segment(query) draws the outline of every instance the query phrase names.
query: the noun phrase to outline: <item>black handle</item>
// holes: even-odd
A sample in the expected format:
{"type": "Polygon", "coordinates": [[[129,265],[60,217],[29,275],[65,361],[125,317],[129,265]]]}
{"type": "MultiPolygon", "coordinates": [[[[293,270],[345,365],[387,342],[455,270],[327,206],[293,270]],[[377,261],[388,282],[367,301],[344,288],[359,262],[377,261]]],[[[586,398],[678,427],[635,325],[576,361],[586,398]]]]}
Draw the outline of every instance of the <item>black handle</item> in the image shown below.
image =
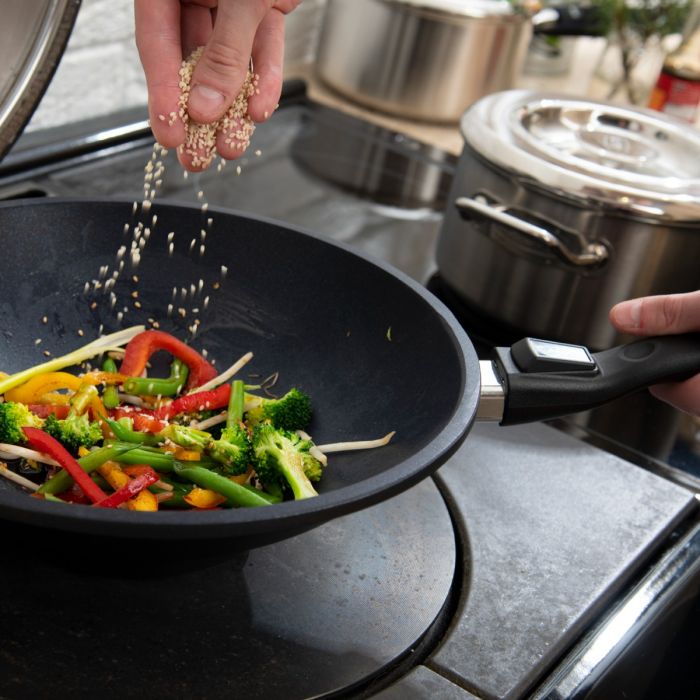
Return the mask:
{"type": "MultiPolygon", "coordinates": [[[[548,341],[521,341],[511,348],[496,348],[494,361],[504,386],[505,398],[502,426],[554,418],[590,409],[657,383],[683,380],[700,372],[700,333],[646,338],[588,356],[589,362],[572,362],[567,366],[567,357],[576,357],[575,352],[563,352],[561,357],[552,361],[552,371],[546,371],[552,353],[545,352],[539,360],[523,343],[548,344],[548,341]]],[[[560,346],[566,349],[588,352],[580,346],[560,346]]]]}

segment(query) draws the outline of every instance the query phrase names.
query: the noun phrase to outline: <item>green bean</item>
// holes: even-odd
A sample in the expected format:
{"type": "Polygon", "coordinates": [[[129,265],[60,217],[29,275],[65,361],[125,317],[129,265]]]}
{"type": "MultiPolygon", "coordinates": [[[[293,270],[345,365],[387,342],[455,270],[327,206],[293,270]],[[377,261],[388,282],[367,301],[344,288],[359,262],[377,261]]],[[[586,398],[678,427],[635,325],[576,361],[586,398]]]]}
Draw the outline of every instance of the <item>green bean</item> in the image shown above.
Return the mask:
{"type": "Polygon", "coordinates": [[[173,470],[174,466],[174,460],[173,455],[149,446],[139,446],[132,443],[128,443],[116,442],[114,446],[123,447],[128,445],[130,449],[114,460],[124,464],[143,464],[151,466],[156,471],[169,472],[173,470]]]}
{"type": "MultiPolygon", "coordinates": [[[[91,453],[77,460],[82,469],[88,474],[94,471],[100,466],[106,462],[118,458],[122,459],[126,453],[135,449],[135,445],[109,445],[91,452],[91,453]]],[[[66,470],[62,470],[38,488],[38,493],[47,494],[54,494],[61,493],[69,488],[73,484],[73,480],[66,470]]]]}
{"type": "Polygon", "coordinates": [[[180,477],[186,479],[199,486],[214,491],[227,498],[227,503],[233,506],[250,507],[270,505],[270,501],[254,489],[250,489],[203,467],[191,467],[185,463],[175,461],[175,473],[180,477]]]}
{"type": "MultiPolygon", "coordinates": [[[[113,385],[107,385],[103,392],[102,399],[104,406],[108,409],[116,408],[120,402],[118,394],[118,388],[113,385]]],[[[117,373],[117,366],[115,362],[112,358],[108,357],[104,360],[102,367],[103,371],[111,373],[117,373]]]]}
{"type": "Polygon", "coordinates": [[[187,381],[189,370],[186,364],[175,357],[171,365],[171,375],[167,378],[150,378],[130,377],[124,381],[123,388],[126,393],[140,395],[163,396],[172,396],[177,395],[187,381]]]}
{"type": "Polygon", "coordinates": [[[128,418],[122,418],[117,421],[106,419],[113,433],[120,442],[135,443],[150,446],[154,446],[159,444],[163,441],[157,436],[152,434],[136,431],[131,428],[131,420],[128,418]]]}

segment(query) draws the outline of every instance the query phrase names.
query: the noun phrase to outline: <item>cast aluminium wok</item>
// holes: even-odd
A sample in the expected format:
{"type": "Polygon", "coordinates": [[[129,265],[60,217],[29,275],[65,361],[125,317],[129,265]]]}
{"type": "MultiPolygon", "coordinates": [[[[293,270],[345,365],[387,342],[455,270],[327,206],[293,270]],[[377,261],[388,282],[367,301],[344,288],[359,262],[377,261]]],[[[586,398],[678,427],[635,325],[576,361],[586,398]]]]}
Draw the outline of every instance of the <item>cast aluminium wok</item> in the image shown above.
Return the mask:
{"type": "MultiPolygon", "coordinates": [[[[85,282],[98,279],[101,266],[115,267],[118,247],[130,244],[131,233],[124,233],[124,223],[134,224],[131,202],[70,200],[32,201],[0,204],[1,261],[0,266],[0,369],[11,372],[45,360],[45,349],[55,355],[68,352],[96,336],[101,324],[106,332],[157,318],[162,328],[184,338],[195,316],[202,322],[192,345],[207,352],[221,370],[250,349],[256,357],[243,373],[245,379],[279,372],[279,391],[298,386],[310,394],[316,411],[310,431],[317,443],[377,437],[396,430],[392,444],[377,450],[330,455],[318,498],[255,509],[144,513],[61,505],[32,498],[7,481],[0,482],[0,517],[45,528],[127,538],[159,539],[230,538],[245,548],[279,540],[399,493],[437,469],[459,446],[476,417],[480,399],[480,364],[468,338],[447,309],[420,285],[383,263],[371,260],[344,246],[269,221],[217,210],[205,215],[197,208],[155,204],[145,224],[157,213],[158,220],[136,270],[128,262],[112,290],[118,299],[113,308],[103,288],[84,293],[85,282]],[[214,218],[203,255],[189,243],[201,231],[206,215],[214,218]],[[198,285],[201,278],[204,289],[183,300],[179,289],[198,285]],[[175,253],[168,255],[167,233],[174,232],[175,253]],[[171,302],[176,310],[169,319],[165,310],[171,302]],[[121,324],[116,314],[127,309],[121,324]],[[131,292],[138,291],[139,310],[131,292]]],[[[682,337],[668,353],[649,343],[628,354],[615,350],[595,376],[557,374],[537,386],[532,374],[512,375],[503,422],[531,420],[583,409],[667,376],[680,376],[700,369],[700,342],[682,337]],[[530,389],[531,400],[516,398],[519,383],[530,389]],[[641,370],[640,356],[650,355],[652,371],[641,370]]]]}

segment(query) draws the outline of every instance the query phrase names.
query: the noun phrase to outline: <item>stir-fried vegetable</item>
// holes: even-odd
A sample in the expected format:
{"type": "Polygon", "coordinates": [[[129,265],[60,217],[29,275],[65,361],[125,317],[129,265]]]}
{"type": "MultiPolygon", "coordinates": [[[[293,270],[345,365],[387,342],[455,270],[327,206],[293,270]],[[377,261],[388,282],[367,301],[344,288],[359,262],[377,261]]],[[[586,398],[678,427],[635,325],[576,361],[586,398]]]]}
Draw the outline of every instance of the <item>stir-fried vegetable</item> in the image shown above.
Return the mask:
{"type": "MultiPolygon", "coordinates": [[[[310,397],[295,387],[279,398],[259,395],[234,375],[253,357],[248,352],[219,376],[209,362],[193,348],[166,333],[135,327],[97,340],[62,357],[9,376],[0,375],[0,457],[11,462],[0,469],[0,474],[39,498],[54,503],[91,504],[95,507],[153,511],[161,507],[202,509],[267,506],[288,498],[299,499],[314,497],[328,460],[306,432],[313,416],[310,397]],[[120,347],[126,345],[120,367],[111,356],[103,357],[102,371],[74,372],[57,371],[120,347]],[[148,361],[156,351],[172,354],[170,377],[147,376],[148,361]],[[16,466],[28,461],[32,469],[18,472],[16,466]]],[[[378,441],[343,442],[326,445],[327,451],[376,447],[389,441],[391,434],[378,441]]]]}

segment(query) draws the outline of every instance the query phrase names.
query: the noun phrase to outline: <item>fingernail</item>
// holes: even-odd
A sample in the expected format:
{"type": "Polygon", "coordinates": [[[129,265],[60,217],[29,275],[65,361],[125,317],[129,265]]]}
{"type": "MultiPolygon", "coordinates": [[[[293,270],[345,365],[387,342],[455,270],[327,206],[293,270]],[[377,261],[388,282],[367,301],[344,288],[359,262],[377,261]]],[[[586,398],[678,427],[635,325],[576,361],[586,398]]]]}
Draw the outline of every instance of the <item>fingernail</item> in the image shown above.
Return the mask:
{"type": "Polygon", "coordinates": [[[622,327],[634,329],[640,327],[641,317],[641,311],[642,305],[641,300],[632,300],[622,303],[616,306],[614,310],[615,319],[622,327]]]}
{"type": "Polygon", "coordinates": [[[220,92],[214,89],[204,85],[198,84],[193,87],[190,93],[189,101],[188,105],[190,109],[194,108],[198,112],[202,114],[217,114],[221,109],[225,100],[225,96],[220,92]]]}

